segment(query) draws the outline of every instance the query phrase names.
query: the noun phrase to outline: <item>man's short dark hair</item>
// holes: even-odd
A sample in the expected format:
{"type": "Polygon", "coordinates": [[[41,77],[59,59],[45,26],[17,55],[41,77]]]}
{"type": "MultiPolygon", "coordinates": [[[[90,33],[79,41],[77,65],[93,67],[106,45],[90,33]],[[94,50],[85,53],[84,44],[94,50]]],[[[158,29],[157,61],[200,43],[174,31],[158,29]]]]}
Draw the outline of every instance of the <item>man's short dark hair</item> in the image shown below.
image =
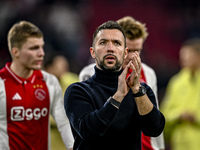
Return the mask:
{"type": "Polygon", "coordinates": [[[100,31],[104,29],[117,29],[122,32],[122,33],[124,37],[125,43],[125,48],[126,46],[126,39],[125,34],[121,26],[115,21],[109,20],[111,21],[108,21],[100,25],[95,31],[93,35],[93,41],[92,45],[94,46],[94,42],[96,37],[99,32],[100,31]]]}

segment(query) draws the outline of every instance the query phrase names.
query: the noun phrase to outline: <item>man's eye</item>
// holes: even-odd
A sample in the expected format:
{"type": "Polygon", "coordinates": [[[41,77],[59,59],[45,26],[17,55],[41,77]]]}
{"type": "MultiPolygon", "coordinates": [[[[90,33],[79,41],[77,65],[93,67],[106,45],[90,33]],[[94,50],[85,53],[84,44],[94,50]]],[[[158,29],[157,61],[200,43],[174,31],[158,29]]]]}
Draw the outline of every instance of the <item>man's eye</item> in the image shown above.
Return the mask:
{"type": "Polygon", "coordinates": [[[132,50],[130,48],[128,52],[139,52],[139,50],[132,50]]]}
{"type": "Polygon", "coordinates": [[[142,50],[140,49],[135,50],[138,52],[142,50]]]}
{"type": "Polygon", "coordinates": [[[121,43],[117,42],[115,42],[115,45],[121,45],[121,43]]]}
{"type": "Polygon", "coordinates": [[[39,46],[34,46],[29,48],[31,49],[29,50],[35,50],[39,49],[39,46]]]}
{"type": "Polygon", "coordinates": [[[103,41],[99,43],[101,44],[99,45],[103,45],[107,42],[103,41]]]}

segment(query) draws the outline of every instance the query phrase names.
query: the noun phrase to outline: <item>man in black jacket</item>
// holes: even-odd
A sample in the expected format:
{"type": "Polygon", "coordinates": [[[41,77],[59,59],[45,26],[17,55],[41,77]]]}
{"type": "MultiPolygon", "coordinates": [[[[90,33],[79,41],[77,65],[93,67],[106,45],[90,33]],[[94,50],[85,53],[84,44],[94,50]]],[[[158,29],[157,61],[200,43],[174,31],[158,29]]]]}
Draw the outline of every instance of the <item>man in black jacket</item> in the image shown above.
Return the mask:
{"type": "Polygon", "coordinates": [[[95,59],[96,63],[94,76],[85,81],[73,84],[65,91],[65,107],[66,113],[70,121],[72,130],[75,140],[74,149],[79,150],[101,150],[105,149],[112,150],[141,150],[141,130],[145,135],[152,136],[158,136],[163,131],[165,123],[164,117],[160,111],[157,108],[155,97],[153,91],[144,83],[140,83],[141,60],[137,52],[133,53],[133,58],[125,68],[123,71],[122,64],[127,55],[128,49],[126,46],[126,39],[123,31],[120,25],[114,21],[108,21],[98,27],[94,33],[92,46],[90,49],[91,56],[95,59]],[[127,77],[129,68],[134,71],[127,77]]]}

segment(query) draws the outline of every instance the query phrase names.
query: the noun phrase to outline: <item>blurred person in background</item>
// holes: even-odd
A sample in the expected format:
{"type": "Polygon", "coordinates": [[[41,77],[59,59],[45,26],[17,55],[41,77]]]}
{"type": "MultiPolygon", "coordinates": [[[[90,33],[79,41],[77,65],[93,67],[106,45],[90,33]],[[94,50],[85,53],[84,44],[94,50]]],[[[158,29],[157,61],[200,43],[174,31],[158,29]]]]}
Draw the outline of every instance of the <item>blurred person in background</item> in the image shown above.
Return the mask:
{"type": "Polygon", "coordinates": [[[71,72],[69,67],[69,63],[67,59],[64,55],[63,55],[59,53],[53,52],[46,55],[44,61],[44,66],[43,64],[45,71],[46,71],[50,73],[55,75],[58,79],[59,81],[64,94],[65,91],[68,86],[73,83],[79,81],[78,75],[75,73],[71,72]]]}
{"type": "MultiPolygon", "coordinates": [[[[67,87],[71,84],[79,81],[78,76],[77,74],[70,72],[68,61],[66,57],[59,53],[54,52],[50,52],[45,56],[43,68],[44,68],[44,70],[54,75],[58,78],[60,84],[63,92],[64,93],[67,87]]],[[[52,117],[50,118],[51,124],[51,144],[52,150],[63,150],[65,146],[63,143],[58,131],[56,124],[52,117]]]]}
{"type": "Polygon", "coordinates": [[[50,150],[50,124],[49,115],[52,115],[55,120],[63,140],[67,149],[72,149],[74,141],[69,123],[64,111],[62,90],[56,77],[53,75],[41,70],[44,57],[45,54],[43,48],[44,44],[43,33],[38,27],[31,23],[26,21],[21,21],[14,24],[8,33],[8,46],[10,54],[12,58],[12,62],[6,64],[4,68],[0,70],[0,120],[0,139],[2,139],[4,144],[11,150],[28,150],[32,149],[43,150],[50,150]]]}
{"type": "MultiPolygon", "coordinates": [[[[140,56],[143,48],[143,45],[148,35],[147,29],[145,25],[145,24],[142,23],[129,16],[127,16],[122,18],[117,21],[122,27],[125,33],[126,37],[126,44],[129,49],[128,51],[128,55],[124,60],[123,65],[123,69],[129,63],[132,58],[133,53],[138,52],[140,56]]],[[[146,64],[142,63],[140,82],[144,82],[148,84],[152,89],[156,97],[157,107],[159,108],[158,98],[157,93],[157,78],[154,70],[146,64]]],[[[164,140],[163,134],[157,137],[149,137],[142,134],[142,150],[163,150],[165,149],[164,140]]],[[[94,69],[95,63],[94,63],[87,66],[82,69],[79,75],[79,80],[82,81],[87,79],[93,75],[94,73],[94,69]]],[[[130,74],[131,73],[131,69],[130,68],[129,73],[130,74]]]]}
{"type": "Polygon", "coordinates": [[[180,56],[180,63],[182,68],[179,72],[170,79],[166,89],[166,92],[163,101],[161,105],[161,110],[164,114],[166,118],[166,126],[164,132],[166,143],[170,144],[171,150],[199,150],[200,146],[200,107],[199,109],[200,103],[200,38],[193,38],[184,42],[181,47],[179,52],[180,56]]]}

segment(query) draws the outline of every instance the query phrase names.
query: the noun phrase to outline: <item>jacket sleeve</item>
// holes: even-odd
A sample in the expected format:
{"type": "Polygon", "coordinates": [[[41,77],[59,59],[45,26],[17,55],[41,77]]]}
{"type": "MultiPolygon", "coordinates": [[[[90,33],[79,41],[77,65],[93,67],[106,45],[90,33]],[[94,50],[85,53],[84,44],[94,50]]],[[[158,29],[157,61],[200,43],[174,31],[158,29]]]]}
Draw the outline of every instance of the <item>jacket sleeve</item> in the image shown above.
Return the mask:
{"type": "Polygon", "coordinates": [[[49,92],[51,99],[51,112],[50,112],[55,121],[62,138],[63,141],[67,149],[71,148],[73,147],[74,139],[71,130],[69,121],[65,113],[64,108],[64,104],[62,90],[58,81],[56,77],[54,76],[50,76],[49,81],[49,92]]]}
{"type": "Polygon", "coordinates": [[[75,83],[69,86],[65,93],[64,99],[65,103],[64,104],[66,113],[74,130],[78,133],[80,137],[84,139],[97,138],[103,136],[110,125],[118,109],[108,102],[104,102],[106,103],[98,110],[93,108],[92,105],[93,102],[89,101],[91,100],[84,90],[80,85],[75,83]]]}
{"type": "Polygon", "coordinates": [[[164,128],[165,124],[165,118],[163,114],[158,110],[155,96],[153,92],[149,86],[145,84],[142,84],[146,87],[147,91],[147,95],[153,104],[154,106],[151,112],[145,115],[141,116],[140,115],[142,126],[142,130],[145,135],[148,136],[156,137],[160,135],[162,132],[164,128]]]}

